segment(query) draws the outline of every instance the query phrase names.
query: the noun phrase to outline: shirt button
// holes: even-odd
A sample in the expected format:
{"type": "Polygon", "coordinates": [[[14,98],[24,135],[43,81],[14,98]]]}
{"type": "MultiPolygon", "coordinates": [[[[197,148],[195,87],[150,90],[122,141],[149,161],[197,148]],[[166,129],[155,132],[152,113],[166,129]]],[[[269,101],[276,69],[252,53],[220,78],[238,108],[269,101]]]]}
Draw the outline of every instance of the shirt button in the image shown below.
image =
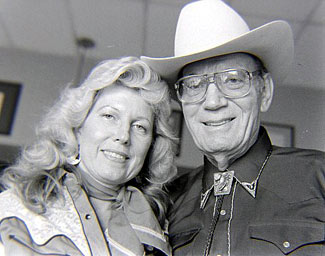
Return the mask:
{"type": "Polygon", "coordinates": [[[286,248],[289,248],[290,247],[290,243],[288,241],[284,241],[286,242],[283,242],[283,246],[286,248]]]}
{"type": "Polygon", "coordinates": [[[225,214],[226,216],[226,211],[225,210],[221,210],[220,213],[220,215],[224,216],[225,214]]]}
{"type": "Polygon", "coordinates": [[[85,217],[86,220],[90,220],[91,219],[91,215],[90,214],[86,214],[85,217]]]}

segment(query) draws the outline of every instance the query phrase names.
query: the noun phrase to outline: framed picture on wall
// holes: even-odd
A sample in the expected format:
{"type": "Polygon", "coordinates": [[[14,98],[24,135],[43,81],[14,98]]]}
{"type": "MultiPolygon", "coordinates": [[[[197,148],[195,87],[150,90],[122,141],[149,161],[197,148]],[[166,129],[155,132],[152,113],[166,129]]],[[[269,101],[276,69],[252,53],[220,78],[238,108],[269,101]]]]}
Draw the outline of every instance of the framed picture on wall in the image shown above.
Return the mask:
{"type": "Polygon", "coordinates": [[[18,83],[8,82],[4,81],[0,81],[0,134],[8,134],[8,136],[11,132],[17,106],[22,85],[18,83]]]}
{"type": "Polygon", "coordinates": [[[294,147],[295,145],[295,131],[294,126],[283,124],[266,122],[262,122],[262,126],[266,128],[271,140],[272,144],[277,146],[288,147],[294,147]]]}

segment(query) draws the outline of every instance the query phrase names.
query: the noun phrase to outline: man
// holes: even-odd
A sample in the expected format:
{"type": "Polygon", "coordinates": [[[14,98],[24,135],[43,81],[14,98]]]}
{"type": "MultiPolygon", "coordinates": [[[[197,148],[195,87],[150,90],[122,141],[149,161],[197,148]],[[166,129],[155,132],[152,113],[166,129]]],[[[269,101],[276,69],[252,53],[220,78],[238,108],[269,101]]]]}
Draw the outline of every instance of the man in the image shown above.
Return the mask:
{"type": "Polygon", "coordinates": [[[272,22],[251,31],[244,20],[232,9],[220,0],[203,0],[187,4],[180,13],[175,38],[175,57],[157,58],[142,57],[148,64],[172,84],[177,80],[175,87],[177,96],[181,103],[186,123],[197,147],[204,153],[204,166],[189,172],[176,180],[171,191],[175,201],[170,213],[170,239],[175,255],[273,255],[325,255],[324,241],[325,219],[325,158],[323,152],[291,148],[283,148],[272,146],[266,130],[260,126],[260,113],[267,111],[271,104],[273,93],[273,82],[278,83],[283,79],[292,62],[293,54],[293,41],[290,26],[284,21],[272,22]]]}

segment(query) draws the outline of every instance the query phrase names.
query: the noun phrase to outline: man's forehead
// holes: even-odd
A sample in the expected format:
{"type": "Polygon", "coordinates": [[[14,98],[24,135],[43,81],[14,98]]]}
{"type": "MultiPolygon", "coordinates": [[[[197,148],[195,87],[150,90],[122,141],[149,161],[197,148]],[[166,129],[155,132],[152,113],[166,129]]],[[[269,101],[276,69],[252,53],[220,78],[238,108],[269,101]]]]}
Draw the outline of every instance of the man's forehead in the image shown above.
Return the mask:
{"type": "Polygon", "coordinates": [[[195,74],[204,71],[211,72],[222,71],[226,69],[234,68],[238,68],[245,69],[249,71],[253,71],[257,68],[258,64],[258,60],[253,56],[247,53],[234,53],[230,54],[224,55],[210,58],[191,63],[187,65],[183,68],[182,73],[186,75],[191,74],[195,74]]]}

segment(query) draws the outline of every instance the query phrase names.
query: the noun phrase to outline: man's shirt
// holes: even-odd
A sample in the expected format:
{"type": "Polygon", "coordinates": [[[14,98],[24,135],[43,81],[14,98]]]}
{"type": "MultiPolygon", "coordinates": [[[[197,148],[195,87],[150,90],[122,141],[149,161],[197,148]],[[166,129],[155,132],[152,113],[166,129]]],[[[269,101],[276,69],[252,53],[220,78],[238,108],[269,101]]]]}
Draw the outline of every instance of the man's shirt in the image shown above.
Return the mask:
{"type": "MultiPolygon", "coordinates": [[[[265,130],[261,128],[258,140],[246,154],[229,166],[228,171],[234,171],[235,178],[232,183],[230,194],[224,196],[218,221],[214,232],[209,255],[230,255],[234,256],[255,255],[271,256],[280,255],[325,255],[324,243],[325,237],[325,162],[324,153],[319,151],[290,148],[273,147],[265,130]],[[256,197],[250,194],[241,183],[245,182],[250,183],[257,179],[256,197]],[[266,158],[271,149],[270,159],[266,158]],[[263,164],[265,165],[261,172],[263,164]]],[[[184,175],[174,182],[171,192],[175,199],[175,203],[170,213],[170,241],[174,250],[174,255],[202,255],[207,245],[207,239],[210,232],[216,198],[212,190],[204,208],[200,209],[201,195],[214,185],[214,173],[221,172],[205,158],[203,166],[184,175]]]]}

